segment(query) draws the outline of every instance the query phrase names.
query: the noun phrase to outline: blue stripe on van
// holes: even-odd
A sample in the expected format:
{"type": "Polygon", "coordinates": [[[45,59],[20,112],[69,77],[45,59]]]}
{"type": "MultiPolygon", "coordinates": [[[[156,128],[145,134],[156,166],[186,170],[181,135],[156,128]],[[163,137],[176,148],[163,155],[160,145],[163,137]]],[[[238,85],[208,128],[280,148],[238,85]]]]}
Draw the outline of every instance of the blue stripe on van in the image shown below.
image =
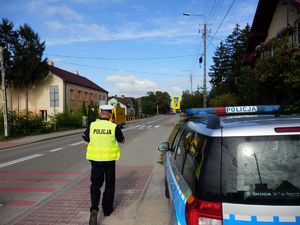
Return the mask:
{"type": "Polygon", "coordinates": [[[296,221],[294,222],[280,222],[278,216],[274,216],[273,219],[273,223],[272,221],[268,222],[262,221],[257,221],[257,217],[255,216],[251,216],[251,221],[236,220],[235,217],[235,215],[231,214],[229,215],[229,219],[224,219],[223,222],[224,225],[300,225],[300,217],[298,216],[296,217],[296,221]]]}

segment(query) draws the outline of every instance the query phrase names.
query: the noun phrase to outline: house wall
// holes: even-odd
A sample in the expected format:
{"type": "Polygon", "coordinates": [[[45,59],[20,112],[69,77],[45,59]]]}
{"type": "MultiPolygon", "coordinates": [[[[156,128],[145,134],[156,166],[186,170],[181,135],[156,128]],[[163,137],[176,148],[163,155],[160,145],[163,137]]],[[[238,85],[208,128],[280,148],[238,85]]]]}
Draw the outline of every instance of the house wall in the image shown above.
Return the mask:
{"type": "Polygon", "coordinates": [[[108,96],[106,92],[103,92],[96,90],[88,88],[73,84],[67,84],[66,87],[66,100],[67,98],[66,105],[67,111],[72,113],[77,111],[77,110],[81,109],[81,108],[84,101],[87,108],[89,104],[90,105],[94,106],[94,104],[98,105],[99,106],[100,105],[100,101],[103,102],[107,103],[107,100],[108,96]]]}
{"type": "MultiPolygon", "coordinates": [[[[35,85],[31,88],[29,90],[28,106],[29,110],[41,116],[43,111],[45,120],[49,120],[51,115],[54,113],[54,108],[50,106],[50,86],[54,85],[58,86],[58,92],[59,96],[58,101],[58,107],[55,107],[55,113],[61,113],[66,110],[71,113],[75,112],[82,107],[82,102],[85,102],[86,108],[90,104],[94,105],[95,104],[100,105],[100,101],[107,103],[108,93],[72,84],[66,83],[59,77],[51,73],[42,81],[37,85],[35,85]]],[[[7,105],[8,109],[13,110],[20,112],[26,109],[26,94],[25,89],[13,88],[7,87],[7,105]]],[[[0,91],[0,97],[2,100],[2,91],[0,91]]],[[[1,104],[0,108],[2,108],[1,104]]]]}
{"type": "MultiPolygon", "coordinates": [[[[37,114],[41,114],[40,110],[44,110],[47,111],[47,115],[53,114],[54,108],[50,107],[50,86],[54,85],[58,87],[58,107],[55,107],[55,113],[63,112],[64,106],[63,107],[64,99],[64,87],[62,79],[56,76],[50,74],[43,80],[38,84],[33,85],[28,91],[28,106],[29,110],[37,114]]],[[[18,112],[23,111],[21,110],[26,110],[26,89],[15,88],[13,87],[7,87],[7,106],[9,110],[14,110],[18,112]]],[[[2,97],[2,91],[1,93],[1,99],[2,97]]]]}
{"type": "Polygon", "coordinates": [[[125,105],[117,100],[116,98],[111,98],[108,102],[108,104],[113,106],[116,107],[119,102],[120,107],[125,108],[125,115],[127,115],[127,109],[126,105],[125,105]]]}
{"type": "MultiPolygon", "coordinates": [[[[281,1],[278,1],[278,5],[277,6],[274,14],[268,31],[268,35],[265,41],[267,42],[268,41],[276,36],[278,32],[280,32],[283,28],[287,27],[287,5],[283,5],[281,1]]],[[[300,15],[297,11],[296,8],[290,5],[288,7],[289,24],[294,27],[296,26],[295,22],[300,19],[300,15]]]]}

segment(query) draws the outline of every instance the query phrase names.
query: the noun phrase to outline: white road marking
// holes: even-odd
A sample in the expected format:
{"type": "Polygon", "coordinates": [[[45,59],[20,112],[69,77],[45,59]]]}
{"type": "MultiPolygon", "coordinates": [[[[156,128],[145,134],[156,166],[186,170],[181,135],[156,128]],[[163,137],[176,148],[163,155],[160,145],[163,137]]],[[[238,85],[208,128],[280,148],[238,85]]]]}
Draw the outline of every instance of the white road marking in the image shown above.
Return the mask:
{"type": "Polygon", "coordinates": [[[156,125],[155,128],[161,127],[160,126],[160,125],[156,125]]]}
{"type": "Polygon", "coordinates": [[[42,154],[36,154],[26,157],[15,160],[8,162],[0,164],[0,168],[1,168],[11,165],[15,164],[28,160],[42,156],[44,155],[42,154]]]}
{"type": "Polygon", "coordinates": [[[56,148],[58,149],[49,150],[49,152],[54,152],[64,149],[62,148],[56,148]]]}
{"type": "Polygon", "coordinates": [[[134,138],[134,142],[135,142],[142,138],[143,137],[139,137],[135,139],[134,138]]]}
{"type": "Polygon", "coordinates": [[[161,117],[155,120],[151,121],[150,121],[146,123],[139,125],[127,128],[122,130],[123,131],[124,131],[137,128],[138,126],[139,128],[138,129],[142,128],[140,127],[144,128],[146,124],[154,123],[155,122],[160,120],[165,119],[165,117],[161,117]]]}
{"type": "Polygon", "coordinates": [[[150,126],[147,126],[147,128],[152,128],[152,125],[148,125],[150,126]]]}
{"type": "Polygon", "coordinates": [[[74,144],[70,144],[67,146],[74,146],[78,145],[83,144],[83,141],[79,141],[81,142],[72,143],[74,144]]]}

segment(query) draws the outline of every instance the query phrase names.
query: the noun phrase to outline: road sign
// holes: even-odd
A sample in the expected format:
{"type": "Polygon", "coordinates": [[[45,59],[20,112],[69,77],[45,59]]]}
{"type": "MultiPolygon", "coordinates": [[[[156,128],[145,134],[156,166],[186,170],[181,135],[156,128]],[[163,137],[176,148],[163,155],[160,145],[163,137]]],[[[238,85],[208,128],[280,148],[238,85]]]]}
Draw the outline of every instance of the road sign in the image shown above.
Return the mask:
{"type": "Polygon", "coordinates": [[[175,110],[180,109],[180,96],[172,96],[172,108],[175,110]]]}

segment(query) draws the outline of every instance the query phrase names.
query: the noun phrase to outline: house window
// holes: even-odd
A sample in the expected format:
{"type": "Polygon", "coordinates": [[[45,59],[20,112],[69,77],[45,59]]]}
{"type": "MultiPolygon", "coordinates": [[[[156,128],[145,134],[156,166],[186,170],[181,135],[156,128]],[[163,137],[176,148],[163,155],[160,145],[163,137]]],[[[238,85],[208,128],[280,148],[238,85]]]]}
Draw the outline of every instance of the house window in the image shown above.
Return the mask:
{"type": "Polygon", "coordinates": [[[89,98],[90,105],[93,105],[93,95],[94,94],[90,93],[89,98]]]}
{"type": "Polygon", "coordinates": [[[49,87],[50,95],[50,107],[59,107],[59,90],[57,85],[53,85],[49,87]]]}
{"type": "Polygon", "coordinates": [[[295,24],[297,24],[296,28],[297,42],[298,46],[300,46],[300,20],[295,24]]]}
{"type": "Polygon", "coordinates": [[[70,94],[71,100],[74,100],[74,90],[72,89],[70,89],[70,94]]]}
{"type": "Polygon", "coordinates": [[[78,91],[78,101],[82,101],[81,91],[78,91]]]}
{"type": "Polygon", "coordinates": [[[85,92],[85,100],[87,103],[88,99],[88,94],[89,93],[85,92]]]}
{"type": "Polygon", "coordinates": [[[43,121],[47,121],[47,110],[40,110],[40,116],[43,121]]]}

